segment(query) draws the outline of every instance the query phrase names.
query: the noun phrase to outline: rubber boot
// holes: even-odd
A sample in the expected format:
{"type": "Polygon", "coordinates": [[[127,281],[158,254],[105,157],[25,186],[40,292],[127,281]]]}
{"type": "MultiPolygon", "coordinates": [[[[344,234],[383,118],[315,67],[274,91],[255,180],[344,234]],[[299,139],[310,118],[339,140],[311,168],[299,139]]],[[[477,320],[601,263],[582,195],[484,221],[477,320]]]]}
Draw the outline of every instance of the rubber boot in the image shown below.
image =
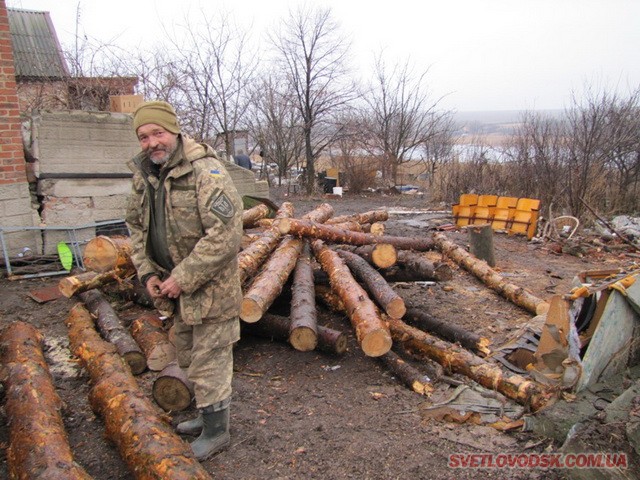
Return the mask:
{"type": "Polygon", "coordinates": [[[200,412],[198,416],[192,419],[181,422],[176,426],[176,432],[180,434],[193,435],[191,436],[199,435],[203,428],[203,421],[202,414],[200,412]]]}
{"type": "Polygon", "coordinates": [[[202,431],[200,435],[195,441],[191,443],[191,447],[197,460],[202,461],[206,460],[216,453],[222,450],[230,444],[229,423],[229,406],[228,402],[221,402],[217,404],[201,409],[203,425],[202,431]]]}

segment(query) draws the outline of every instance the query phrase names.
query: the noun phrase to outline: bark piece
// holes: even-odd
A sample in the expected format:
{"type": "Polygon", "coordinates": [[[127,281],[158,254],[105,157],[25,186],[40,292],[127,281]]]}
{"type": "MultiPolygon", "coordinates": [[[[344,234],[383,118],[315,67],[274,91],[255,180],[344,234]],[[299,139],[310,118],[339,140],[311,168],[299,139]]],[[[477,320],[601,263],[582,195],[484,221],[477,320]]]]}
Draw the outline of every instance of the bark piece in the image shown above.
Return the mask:
{"type": "Polygon", "coordinates": [[[343,250],[338,250],[338,254],[345,262],[349,268],[366,286],[370,294],[384,310],[390,316],[396,318],[402,318],[407,310],[404,301],[389,285],[381,274],[376,271],[365,259],[353,253],[343,250]]]}
{"type": "Polygon", "coordinates": [[[258,220],[263,219],[268,217],[270,213],[269,207],[263,203],[260,203],[248,209],[243,211],[242,216],[243,228],[249,228],[255,225],[258,220]]]}
{"type": "Polygon", "coordinates": [[[311,244],[316,258],[329,276],[332,289],[338,294],[346,307],[346,311],[355,330],[357,339],[361,348],[366,355],[374,357],[381,356],[390,350],[392,342],[388,328],[382,320],[375,305],[366,292],[355,280],[338,254],[325,246],[322,241],[316,240],[311,244]]]}
{"type": "Polygon", "coordinates": [[[176,359],[176,351],[175,347],[168,339],[167,333],[163,327],[163,321],[155,314],[149,313],[140,316],[133,321],[130,328],[132,335],[145,354],[147,367],[153,371],[160,371],[176,359]]]}
{"type": "Polygon", "coordinates": [[[83,261],[86,269],[91,271],[100,272],[105,272],[111,270],[120,269],[133,274],[135,270],[130,257],[132,249],[131,242],[129,237],[117,236],[112,237],[102,236],[97,236],[89,241],[85,247],[83,255],[83,261]]]}
{"type": "Polygon", "coordinates": [[[168,412],[182,411],[188,408],[191,404],[194,397],[194,392],[193,383],[189,380],[185,371],[174,362],[167,365],[160,373],[153,384],[152,391],[152,395],[156,403],[163,409],[168,412]]]}
{"type": "Polygon", "coordinates": [[[427,375],[423,374],[406,362],[393,351],[390,351],[379,358],[394,375],[415,392],[426,396],[430,396],[434,389],[432,382],[427,375]]]}
{"type": "Polygon", "coordinates": [[[465,348],[481,354],[487,357],[491,352],[489,346],[491,343],[490,339],[481,336],[463,329],[455,325],[436,319],[422,310],[417,308],[409,307],[403,319],[411,325],[429,333],[433,333],[447,341],[458,343],[465,348]]]}
{"type": "Polygon", "coordinates": [[[303,241],[287,235],[281,242],[264,266],[260,273],[256,276],[246,291],[241,306],[240,318],[247,322],[255,322],[259,320],[280,293],[289,276],[295,267],[299,255],[302,249],[303,241]]]}
{"type": "Polygon", "coordinates": [[[189,445],[175,434],[168,420],[160,417],[160,412],[140,389],[135,379],[115,350],[113,345],[103,340],[95,329],[90,314],[82,304],[77,304],[71,310],[65,322],[68,328],[71,350],[80,360],[89,373],[93,384],[89,400],[94,411],[104,419],[106,434],[113,441],[126,464],[135,478],[140,480],[157,479],[172,479],[181,480],[212,479],[209,475],[194,457],[189,445]]]}
{"type": "Polygon", "coordinates": [[[63,405],[55,389],[50,372],[42,351],[43,339],[41,332],[26,322],[14,322],[5,327],[0,336],[0,346],[3,383],[5,387],[5,410],[9,428],[9,445],[7,451],[8,474],[11,479],[52,479],[79,480],[92,478],[82,467],[75,462],[71,450],[60,411],[63,405]]]}
{"type": "Polygon", "coordinates": [[[129,366],[133,374],[137,375],[145,371],[147,366],[145,356],[141,349],[128,331],[122,324],[117,314],[109,303],[98,290],[90,290],[79,294],[80,299],[84,302],[88,309],[94,317],[100,332],[106,340],[114,344],[120,354],[129,366]]]}
{"type": "Polygon", "coordinates": [[[361,245],[385,243],[390,244],[399,249],[403,249],[421,251],[432,250],[435,246],[433,240],[427,237],[404,237],[357,232],[337,228],[333,226],[306,220],[292,218],[288,219],[284,219],[279,223],[279,227],[282,234],[290,234],[302,237],[309,237],[332,243],[342,243],[352,245],[361,245]]]}
{"type": "Polygon", "coordinates": [[[454,243],[448,240],[444,234],[440,233],[434,233],[434,239],[439,250],[475,276],[492,289],[515,304],[532,313],[538,315],[546,312],[550,305],[545,301],[537,297],[525,289],[505,281],[503,277],[490,267],[483,261],[476,258],[454,243]]]}
{"type": "Polygon", "coordinates": [[[530,408],[534,412],[547,405],[553,400],[554,392],[533,381],[516,374],[507,374],[501,370],[499,366],[492,364],[454,344],[446,342],[408,325],[399,319],[387,318],[388,324],[394,340],[403,343],[406,348],[423,355],[436,361],[451,371],[462,374],[475,381],[483,386],[497,391],[521,404],[530,408]]]}
{"type": "Polygon", "coordinates": [[[305,241],[301,253],[298,258],[294,272],[292,290],[292,297],[290,313],[291,321],[289,335],[289,342],[296,350],[303,351],[310,351],[315,349],[317,344],[317,316],[316,309],[313,271],[311,265],[310,251],[308,242],[305,241]]]}
{"type": "MultiPolygon", "coordinates": [[[[259,322],[242,324],[243,331],[253,335],[287,341],[289,338],[289,333],[291,322],[289,318],[267,312],[259,322]]],[[[319,325],[317,327],[317,350],[336,355],[341,355],[345,353],[347,349],[347,336],[343,332],[319,325]]]]}
{"type": "Polygon", "coordinates": [[[76,275],[66,277],[60,280],[58,287],[60,291],[65,297],[70,298],[74,295],[80,293],[93,289],[98,289],[122,279],[124,275],[130,273],[122,270],[118,270],[114,269],[103,272],[89,271],[76,275]]]}

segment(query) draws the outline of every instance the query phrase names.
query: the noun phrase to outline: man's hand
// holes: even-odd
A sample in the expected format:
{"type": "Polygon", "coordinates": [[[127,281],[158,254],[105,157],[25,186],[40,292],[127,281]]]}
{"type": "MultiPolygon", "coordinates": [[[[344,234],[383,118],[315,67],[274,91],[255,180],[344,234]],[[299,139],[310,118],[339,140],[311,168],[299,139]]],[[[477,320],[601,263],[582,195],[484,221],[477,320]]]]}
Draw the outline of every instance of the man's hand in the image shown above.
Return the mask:
{"type": "Polygon", "coordinates": [[[177,298],[181,295],[182,290],[180,286],[171,274],[165,281],[160,284],[160,290],[161,294],[173,299],[177,298]]]}
{"type": "Polygon", "coordinates": [[[163,296],[161,289],[162,282],[159,277],[154,275],[150,277],[147,281],[146,286],[147,291],[152,298],[157,298],[163,296]]]}

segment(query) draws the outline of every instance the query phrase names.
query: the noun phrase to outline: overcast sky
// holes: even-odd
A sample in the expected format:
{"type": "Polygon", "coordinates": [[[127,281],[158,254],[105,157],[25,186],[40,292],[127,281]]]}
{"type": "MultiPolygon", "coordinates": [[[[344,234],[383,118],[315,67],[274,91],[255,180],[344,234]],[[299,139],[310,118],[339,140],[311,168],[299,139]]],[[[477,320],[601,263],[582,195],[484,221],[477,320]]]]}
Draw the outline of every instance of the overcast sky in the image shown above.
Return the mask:
{"type": "MultiPolygon", "coordinates": [[[[373,55],[384,48],[388,59],[411,60],[419,70],[430,69],[427,77],[433,96],[443,97],[441,106],[459,111],[559,109],[569,105],[573,91],[580,97],[586,85],[612,92],[616,90],[623,95],[640,86],[640,0],[310,0],[311,4],[329,6],[346,35],[351,38],[355,64],[362,72],[372,64],[373,55]]],[[[299,0],[238,0],[221,2],[213,0],[6,0],[7,6],[49,12],[62,45],[72,47],[77,24],[80,33],[103,42],[112,42],[132,48],[149,46],[162,34],[162,26],[202,11],[211,16],[218,7],[231,12],[238,23],[251,27],[256,38],[279,22],[299,0]],[[80,13],[76,23],[78,4],[80,13]]]]}

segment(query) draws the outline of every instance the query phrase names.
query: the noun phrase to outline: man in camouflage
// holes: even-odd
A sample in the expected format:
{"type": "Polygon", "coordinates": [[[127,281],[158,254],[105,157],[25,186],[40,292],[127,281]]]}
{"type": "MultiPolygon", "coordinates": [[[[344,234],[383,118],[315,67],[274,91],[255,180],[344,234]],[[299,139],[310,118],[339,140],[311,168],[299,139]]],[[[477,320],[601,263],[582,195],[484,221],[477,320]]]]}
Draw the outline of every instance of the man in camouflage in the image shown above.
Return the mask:
{"type": "Polygon", "coordinates": [[[164,101],[144,102],[134,113],[133,125],[142,150],[129,164],[134,174],[126,221],[131,234],[132,258],[139,278],[153,298],[159,311],[172,316],[175,328],[178,363],[187,373],[194,385],[196,405],[200,412],[197,418],[178,424],[178,433],[201,434],[191,445],[197,459],[204,460],[229,444],[229,407],[233,366],[232,346],[239,338],[239,312],[242,295],[238,272],[237,256],[242,236],[242,200],[222,162],[210,146],[198,143],[182,133],[173,107],[164,101]]]}

